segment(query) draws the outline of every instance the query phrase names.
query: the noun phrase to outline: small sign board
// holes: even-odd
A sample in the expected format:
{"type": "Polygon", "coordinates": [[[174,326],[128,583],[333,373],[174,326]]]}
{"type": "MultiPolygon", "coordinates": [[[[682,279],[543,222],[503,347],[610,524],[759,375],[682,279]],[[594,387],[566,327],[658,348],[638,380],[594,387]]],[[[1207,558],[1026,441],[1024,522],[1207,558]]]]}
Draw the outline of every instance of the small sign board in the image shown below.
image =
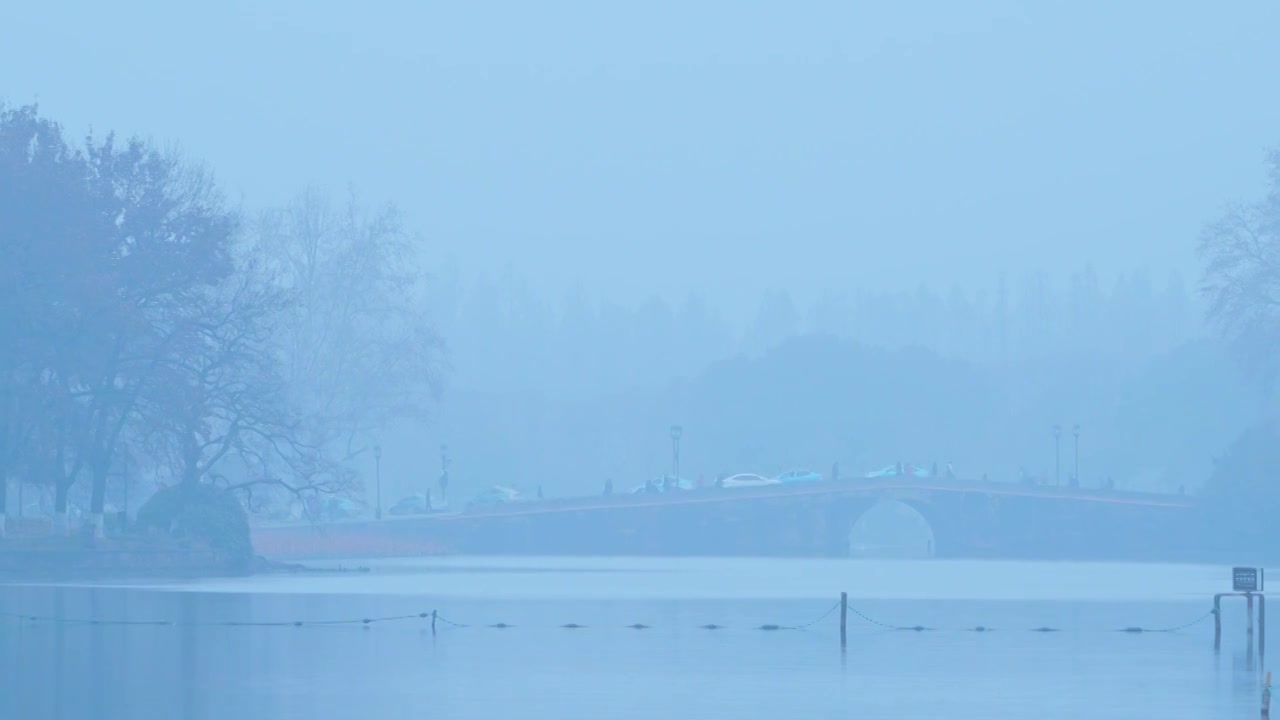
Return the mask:
{"type": "Polygon", "coordinates": [[[1258,592],[1262,590],[1261,579],[1261,574],[1258,568],[1248,567],[1234,567],[1232,572],[1233,582],[1233,591],[1238,592],[1258,592]]]}

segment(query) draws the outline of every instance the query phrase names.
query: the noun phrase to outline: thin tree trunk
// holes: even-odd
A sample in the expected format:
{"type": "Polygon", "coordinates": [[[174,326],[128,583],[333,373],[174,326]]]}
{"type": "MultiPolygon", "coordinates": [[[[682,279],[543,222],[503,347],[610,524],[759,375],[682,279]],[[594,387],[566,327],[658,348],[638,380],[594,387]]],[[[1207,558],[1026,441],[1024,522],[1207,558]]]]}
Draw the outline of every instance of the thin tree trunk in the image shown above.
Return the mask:
{"type": "Polygon", "coordinates": [[[68,534],[70,529],[67,515],[68,507],[68,497],[71,479],[63,477],[57,477],[55,487],[55,514],[53,524],[55,534],[62,535],[68,534]]]}
{"type": "Polygon", "coordinates": [[[101,458],[93,464],[93,482],[91,492],[90,512],[91,516],[90,521],[93,525],[93,534],[96,539],[101,539],[104,535],[104,524],[103,519],[106,489],[110,466],[109,460],[105,462],[101,458]]]}
{"type": "Polygon", "coordinates": [[[183,464],[181,483],[183,487],[190,487],[199,483],[202,473],[200,465],[201,452],[196,432],[190,427],[194,425],[193,420],[183,433],[181,441],[183,464]]]}
{"type": "MultiPolygon", "coordinates": [[[[84,455],[83,451],[77,453],[75,462],[68,471],[66,459],[68,436],[68,422],[69,404],[66,404],[58,414],[57,421],[56,444],[54,449],[52,466],[47,466],[45,481],[52,480],[55,488],[55,515],[53,521],[53,532],[58,535],[67,535],[70,529],[67,515],[69,490],[78,476],[84,455]]],[[[70,388],[65,376],[59,380],[64,402],[69,397],[70,388]]]]}

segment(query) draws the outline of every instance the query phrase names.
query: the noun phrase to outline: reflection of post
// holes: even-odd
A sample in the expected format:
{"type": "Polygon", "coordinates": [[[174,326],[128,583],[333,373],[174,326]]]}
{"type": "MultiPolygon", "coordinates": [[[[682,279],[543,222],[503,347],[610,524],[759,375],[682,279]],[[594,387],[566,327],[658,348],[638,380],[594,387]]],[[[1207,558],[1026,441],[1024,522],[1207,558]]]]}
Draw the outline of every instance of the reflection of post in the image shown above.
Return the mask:
{"type": "Polygon", "coordinates": [[[199,680],[202,676],[200,659],[201,651],[199,640],[197,604],[198,600],[194,593],[187,593],[193,597],[183,598],[180,602],[179,660],[178,658],[179,673],[177,685],[180,689],[180,712],[176,713],[179,717],[194,717],[199,706],[199,680]]]}
{"type": "Polygon", "coordinates": [[[1247,639],[1250,649],[1253,645],[1254,629],[1254,597],[1252,593],[1246,593],[1247,607],[1247,639]]]}
{"type": "Polygon", "coordinates": [[[1271,674],[1268,670],[1265,675],[1261,703],[1261,717],[1265,719],[1270,717],[1269,713],[1271,694],[1271,674]]]}
{"type": "Polygon", "coordinates": [[[1260,594],[1258,598],[1259,602],[1258,615],[1258,651],[1260,659],[1265,656],[1265,645],[1266,637],[1265,633],[1266,605],[1265,596],[1260,594]]]}

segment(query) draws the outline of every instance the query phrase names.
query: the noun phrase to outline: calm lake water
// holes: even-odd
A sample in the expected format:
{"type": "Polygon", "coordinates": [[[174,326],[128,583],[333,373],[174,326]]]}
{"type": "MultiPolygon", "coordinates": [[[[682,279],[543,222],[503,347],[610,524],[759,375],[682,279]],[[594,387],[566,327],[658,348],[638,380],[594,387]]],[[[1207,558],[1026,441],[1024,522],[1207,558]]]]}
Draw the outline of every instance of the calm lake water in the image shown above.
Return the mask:
{"type": "Polygon", "coordinates": [[[0,612],[64,618],[64,622],[0,619],[0,718],[233,718],[237,720],[359,718],[888,718],[1161,718],[1257,718],[1263,665],[1246,654],[1243,607],[1236,603],[1225,609],[1222,653],[1213,653],[1211,618],[1176,633],[1125,634],[1124,627],[1169,628],[1203,617],[1215,592],[1230,588],[1228,567],[872,560],[456,559],[369,561],[370,573],[153,583],[0,586],[0,612]],[[339,620],[433,612],[464,627],[413,619],[363,625],[248,627],[216,623],[339,620]],[[837,612],[817,620],[837,603],[841,590],[851,594],[848,648],[840,651],[837,612]],[[890,630],[862,619],[856,612],[888,625],[933,627],[923,632],[890,630]],[[88,619],[134,622],[173,620],[173,625],[85,624],[88,619]],[[817,621],[803,630],[758,630],[762,624],[791,626],[817,621]]]}

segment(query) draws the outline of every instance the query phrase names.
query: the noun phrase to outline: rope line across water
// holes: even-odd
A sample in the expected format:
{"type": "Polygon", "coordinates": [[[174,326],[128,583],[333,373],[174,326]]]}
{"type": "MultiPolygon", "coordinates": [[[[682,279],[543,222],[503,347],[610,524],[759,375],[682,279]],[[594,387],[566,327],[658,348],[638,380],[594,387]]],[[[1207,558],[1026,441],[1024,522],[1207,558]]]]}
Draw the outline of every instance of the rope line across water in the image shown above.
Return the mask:
{"type": "MultiPolygon", "coordinates": [[[[1175,626],[1163,628],[1149,628],[1141,626],[1129,626],[1115,629],[1115,632],[1134,634],[1155,633],[1176,633],[1196,625],[1213,616],[1216,612],[1212,609],[1188,622],[1175,626]]],[[[946,630],[941,628],[935,628],[922,625],[906,626],[897,626],[882,622],[863,613],[850,605],[848,611],[852,614],[871,624],[889,631],[904,631],[921,632],[946,630]]],[[[1050,633],[1065,632],[1062,628],[1042,626],[1029,629],[1031,633],[1050,633]]],[[[988,626],[978,625],[970,627],[960,628],[959,631],[970,632],[992,632],[996,628],[988,626]]]]}
{"type": "MultiPolygon", "coordinates": [[[[21,622],[89,626],[224,627],[268,628],[273,627],[368,626],[417,620],[425,622],[434,632],[439,624],[455,629],[481,627],[496,629],[515,629],[515,625],[503,622],[489,623],[478,625],[463,623],[445,617],[435,611],[399,615],[319,620],[243,621],[206,621],[138,620],[87,618],[71,618],[0,611],[0,617],[15,619],[21,622]]],[[[824,612],[807,622],[796,624],[766,623],[749,628],[761,631],[806,630],[831,617],[842,605],[838,600],[824,612]]],[[[892,625],[870,616],[849,604],[846,608],[851,615],[886,631],[933,632],[947,629],[918,625],[892,625]]],[[[1210,610],[1196,618],[1180,625],[1161,628],[1134,626],[1115,628],[1114,632],[1134,634],[1176,633],[1199,624],[1215,614],[1210,610]]],[[[991,632],[996,629],[990,626],[978,625],[951,630],[963,632],[991,632]]],[[[1031,632],[1044,633],[1066,632],[1063,628],[1042,626],[1027,629],[1031,632]]],[[[728,626],[709,622],[696,628],[706,630],[725,630],[728,626]]],[[[588,625],[571,622],[555,626],[562,629],[587,629],[588,625]]],[[[623,627],[635,630],[651,629],[650,624],[634,623],[623,627]]]]}
{"type": "Polygon", "coordinates": [[[1191,621],[1177,626],[1166,628],[1157,628],[1129,627],[1118,630],[1119,632],[1134,633],[1175,633],[1196,625],[1214,615],[1215,611],[1212,609],[1202,615],[1191,621]]]}

